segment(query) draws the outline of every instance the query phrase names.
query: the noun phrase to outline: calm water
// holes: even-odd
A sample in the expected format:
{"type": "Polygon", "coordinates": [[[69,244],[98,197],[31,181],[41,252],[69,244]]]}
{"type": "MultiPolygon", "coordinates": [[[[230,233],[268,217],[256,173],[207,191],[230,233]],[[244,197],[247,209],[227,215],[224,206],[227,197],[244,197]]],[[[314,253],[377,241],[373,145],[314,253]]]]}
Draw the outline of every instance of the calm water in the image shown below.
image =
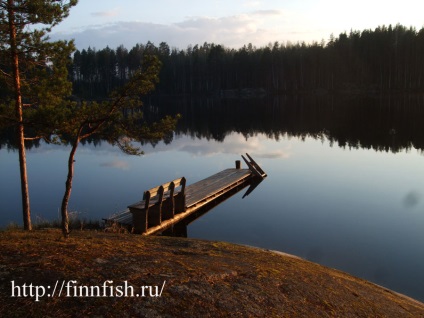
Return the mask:
{"type": "MultiPolygon", "coordinates": [[[[146,155],[139,157],[127,156],[104,142],[99,145],[88,144],[77,150],[76,169],[70,208],[78,212],[82,218],[97,219],[108,216],[141,199],[144,190],[184,175],[189,184],[229,167],[246,152],[252,155],[269,175],[249,196],[242,199],[244,189],[188,226],[188,237],[226,241],[284,251],[358,276],[424,301],[424,160],[421,147],[424,129],[416,115],[422,111],[414,103],[392,102],[388,111],[384,106],[389,102],[379,100],[365,106],[357,101],[345,104],[326,99],[312,104],[308,101],[261,101],[254,105],[243,105],[231,102],[206,104],[207,113],[197,114],[199,108],[193,108],[194,102],[187,101],[179,103],[174,110],[183,113],[184,118],[175,135],[155,145],[147,144],[143,146],[146,155]],[[255,109],[261,111],[254,116],[255,109]]],[[[28,164],[33,222],[58,218],[60,204],[64,189],[68,148],[42,144],[28,150],[28,164]]],[[[11,222],[21,223],[18,159],[17,152],[0,149],[0,224],[4,226],[11,222]]]]}

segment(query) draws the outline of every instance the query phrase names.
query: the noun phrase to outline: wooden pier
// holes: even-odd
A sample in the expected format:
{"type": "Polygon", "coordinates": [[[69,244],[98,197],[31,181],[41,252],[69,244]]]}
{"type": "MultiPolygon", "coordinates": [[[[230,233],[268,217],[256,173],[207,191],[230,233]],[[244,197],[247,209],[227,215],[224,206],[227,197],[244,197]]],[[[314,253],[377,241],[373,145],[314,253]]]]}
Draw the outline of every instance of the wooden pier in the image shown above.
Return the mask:
{"type": "Polygon", "coordinates": [[[108,224],[114,223],[131,228],[132,232],[145,235],[149,235],[159,233],[181,221],[201,208],[220,198],[220,197],[242,185],[244,186],[253,179],[262,179],[266,177],[266,173],[259,166],[247,153],[247,158],[242,156],[249,169],[242,169],[240,161],[236,161],[236,168],[232,168],[226,169],[196,183],[186,186],[186,179],[183,177],[157,187],[144,191],[143,200],[129,206],[127,210],[105,220],[108,224]]]}

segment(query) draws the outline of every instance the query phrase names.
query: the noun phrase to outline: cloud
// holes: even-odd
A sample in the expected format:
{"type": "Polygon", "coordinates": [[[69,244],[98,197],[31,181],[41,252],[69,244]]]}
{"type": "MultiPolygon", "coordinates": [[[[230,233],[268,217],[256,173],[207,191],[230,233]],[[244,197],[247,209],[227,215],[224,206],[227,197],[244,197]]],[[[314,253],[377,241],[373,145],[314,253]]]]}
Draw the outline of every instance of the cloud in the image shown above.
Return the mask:
{"type": "Polygon", "coordinates": [[[261,1],[251,0],[250,1],[246,1],[243,5],[245,7],[257,7],[261,6],[262,2],[261,1]]]}
{"type": "Polygon", "coordinates": [[[175,24],[181,34],[184,34],[195,41],[191,44],[201,44],[206,41],[229,46],[240,46],[247,44],[246,39],[252,39],[248,42],[258,42],[267,36],[259,30],[258,23],[255,19],[253,19],[248,15],[238,15],[236,16],[218,18],[200,17],[175,24]]]}
{"type": "Polygon", "coordinates": [[[102,167],[117,168],[115,169],[127,170],[129,169],[129,165],[127,162],[119,160],[115,160],[115,161],[101,163],[100,166],[102,167]]]}
{"type": "Polygon", "coordinates": [[[292,150],[291,145],[287,145],[283,148],[270,151],[264,144],[268,138],[265,135],[261,134],[247,138],[239,133],[234,132],[226,136],[224,143],[212,140],[205,142],[204,138],[196,139],[185,136],[176,137],[170,145],[165,145],[161,143],[150,149],[150,147],[146,146],[144,148],[146,155],[164,151],[175,150],[188,153],[194,156],[212,156],[218,154],[234,154],[238,155],[246,153],[253,154],[255,158],[274,159],[282,158],[285,159],[289,158],[292,154],[292,150]]]}
{"type": "Polygon", "coordinates": [[[260,153],[254,156],[261,158],[272,159],[277,159],[281,158],[286,159],[290,157],[291,156],[291,152],[290,149],[286,149],[284,150],[280,150],[272,152],[266,153],[260,153]]]}
{"type": "Polygon", "coordinates": [[[112,9],[114,10],[103,11],[93,12],[92,11],[91,16],[96,17],[114,17],[119,15],[119,9],[112,9]]]}
{"type": "Polygon", "coordinates": [[[282,12],[279,10],[257,10],[252,13],[255,16],[278,16],[282,15],[282,12]]]}
{"type": "MultiPolygon", "coordinates": [[[[183,21],[171,24],[161,24],[135,21],[129,22],[123,21],[97,25],[86,26],[77,30],[58,32],[51,35],[52,40],[65,39],[75,39],[76,47],[81,50],[90,47],[98,49],[102,49],[107,46],[115,48],[122,44],[129,49],[139,43],[146,43],[150,41],[157,45],[161,42],[166,42],[172,47],[184,49],[189,45],[202,44],[206,42],[220,44],[233,48],[238,48],[249,43],[259,46],[264,46],[271,42],[278,41],[294,40],[290,30],[285,30],[283,34],[276,26],[266,26],[266,19],[280,18],[281,12],[277,10],[262,10],[247,14],[243,14],[216,18],[203,16],[189,17],[183,21]]],[[[108,12],[99,12],[95,14],[105,14],[108,12]]]]}
{"type": "MultiPolygon", "coordinates": [[[[123,12],[129,8],[120,7],[107,10],[101,10],[87,14],[77,23],[72,24],[78,29],[67,28],[57,29],[56,33],[50,35],[53,40],[63,39],[68,40],[74,38],[77,48],[81,50],[90,46],[101,49],[107,46],[115,48],[122,44],[127,48],[131,48],[138,43],[144,43],[150,41],[156,44],[166,42],[172,47],[184,49],[189,45],[201,44],[205,42],[221,44],[231,48],[239,48],[246,44],[251,43],[258,47],[273,43],[277,41],[281,43],[311,42],[329,38],[332,33],[336,35],[344,31],[377,27],[379,25],[400,23],[408,26],[413,25],[418,28],[422,28],[422,16],[420,10],[410,10],[419,8],[421,2],[417,0],[405,0],[403,6],[383,5],[388,10],[380,10],[383,2],[359,0],[362,4],[366,3],[368,10],[364,11],[363,6],[356,3],[345,4],[335,0],[316,1],[298,6],[253,0],[241,1],[234,11],[239,14],[210,17],[204,11],[183,10],[183,15],[179,10],[170,16],[174,23],[168,22],[166,16],[162,12],[159,16],[143,14],[137,15],[123,12]],[[103,24],[91,25],[81,25],[86,21],[103,24]],[[145,20],[127,21],[118,21],[131,18],[145,20]],[[189,18],[184,14],[192,14],[189,18]],[[163,21],[153,23],[148,21],[163,21]],[[361,15],[361,19],[356,18],[361,15]]],[[[212,10],[211,15],[223,10],[212,10]]]]}

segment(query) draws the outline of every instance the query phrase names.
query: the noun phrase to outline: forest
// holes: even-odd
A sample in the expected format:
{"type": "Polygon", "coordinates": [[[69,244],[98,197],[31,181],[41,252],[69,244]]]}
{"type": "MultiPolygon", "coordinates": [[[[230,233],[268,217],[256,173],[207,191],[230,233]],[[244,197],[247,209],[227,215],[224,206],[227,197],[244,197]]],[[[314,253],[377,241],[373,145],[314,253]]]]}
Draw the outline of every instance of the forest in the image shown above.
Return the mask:
{"type": "Polygon", "coordinates": [[[73,86],[73,95],[86,99],[105,98],[112,90],[126,82],[141,64],[144,55],[151,54],[158,56],[162,63],[160,82],[156,87],[155,95],[191,95],[225,97],[243,97],[269,95],[315,93],[365,93],[398,92],[407,93],[424,91],[424,27],[418,31],[414,28],[400,25],[392,26],[379,26],[374,30],[353,31],[341,33],[338,37],[331,35],[327,42],[284,44],[277,42],[258,48],[251,44],[235,49],[212,43],[190,46],[185,49],[170,48],[164,41],[157,46],[150,42],[146,44],[138,44],[129,50],[121,45],[117,49],[106,48],[99,50],[90,47],[81,51],[77,50],[71,60],[69,72],[73,86]]]}

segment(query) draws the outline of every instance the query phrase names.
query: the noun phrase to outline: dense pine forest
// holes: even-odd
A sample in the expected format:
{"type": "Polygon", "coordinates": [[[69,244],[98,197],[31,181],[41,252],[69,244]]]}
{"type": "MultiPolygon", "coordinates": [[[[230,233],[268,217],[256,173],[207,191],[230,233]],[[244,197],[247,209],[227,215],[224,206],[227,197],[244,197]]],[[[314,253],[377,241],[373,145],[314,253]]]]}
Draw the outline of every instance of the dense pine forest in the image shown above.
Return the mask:
{"type": "Polygon", "coordinates": [[[199,95],[228,97],[304,93],[329,93],[424,92],[424,28],[418,31],[401,25],[379,27],[374,30],[354,31],[343,33],[336,37],[332,35],[327,43],[313,43],[281,44],[276,42],[265,47],[258,48],[250,44],[238,49],[227,48],[218,44],[206,43],[189,47],[183,50],[172,48],[166,43],[162,42],[157,46],[150,42],[146,44],[138,44],[129,50],[123,46],[113,49],[108,47],[98,50],[91,48],[75,51],[69,71],[74,87],[74,95],[87,99],[104,98],[115,88],[123,84],[140,65],[145,54],[156,54],[162,62],[160,82],[154,94],[167,95],[199,95]]]}
{"type": "MultiPolygon", "coordinates": [[[[151,123],[167,115],[181,114],[182,118],[175,132],[221,141],[235,129],[248,137],[257,133],[264,133],[271,138],[279,138],[283,135],[320,138],[324,136],[342,146],[371,148],[395,152],[413,147],[424,149],[422,126],[424,95],[411,93],[424,93],[424,28],[419,31],[398,25],[340,34],[337,38],[332,36],[327,43],[272,44],[258,49],[250,44],[239,49],[230,49],[219,45],[206,43],[181,50],[170,48],[165,42],[156,47],[153,43],[139,44],[129,50],[121,46],[115,50],[107,47],[101,50],[90,48],[75,52],[69,67],[75,97],[89,100],[106,98],[111,91],[125,83],[140,66],[144,56],[149,53],[159,56],[162,65],[159,84],[143,110],[144,118],[151,123]],[[233,97],[265,96],[271,98],[261,99],[227,99],[233,97]],[[378,128],[374,135],[370,127],[378,128]],[[202,98],[206,96],[228,98],[202,98]],[[183,95],[184,98],[167,98],[183,95]]],[[[0,148],[13,148],[16,143],[14,131],[6,131],[0,135],[0,148]]],[[[40,141],[27,142],[27,148],[40,146],[40,141]]],[[[98,144],[100,140],[93,137],[83,142],[98,144]]],[[[166,144],[172,142],[171,135],[164,139],[166,144]]]]}

